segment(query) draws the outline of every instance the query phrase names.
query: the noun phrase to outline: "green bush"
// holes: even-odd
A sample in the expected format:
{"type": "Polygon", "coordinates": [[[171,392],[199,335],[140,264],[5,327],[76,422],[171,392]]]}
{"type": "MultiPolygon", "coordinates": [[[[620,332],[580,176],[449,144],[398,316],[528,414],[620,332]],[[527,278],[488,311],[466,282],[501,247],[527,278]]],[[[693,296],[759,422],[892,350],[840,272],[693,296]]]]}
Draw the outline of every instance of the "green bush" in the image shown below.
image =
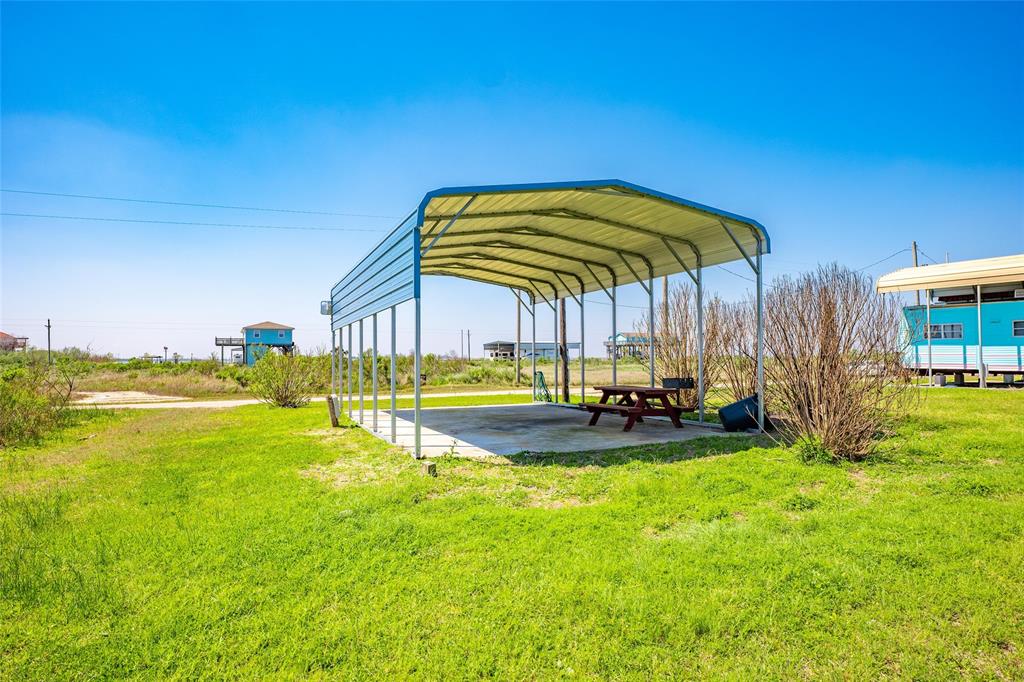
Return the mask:
{"type": "Polygon", "coordinates": [[[249,382],[250,371],[247,366],[233,365],[225,365],[217,370],[214,375],[216,378],[227,381],[233,381],[243,388],[248,386],[249,382]]]}
{"type": "Polygon", "coordinates": [[[51,367],[40,361],[33,359],[23,362],[7,362],[0,366],[0,447],[9,447],[39,440],[48,432],[71,421],[75,413],[69,409],[69,401],[77,380],[84,370],[82,362],[62,357],[51,367]]]}
{"type": "Polygon", "coordinates": [[[280,407],[300,407],[308,403],[311,393],[318,388],[317,363],[309,362],[310,358],[288,356],[268,351],[261,357],[251,369],[248,390],[257,398],[280,407]]]}

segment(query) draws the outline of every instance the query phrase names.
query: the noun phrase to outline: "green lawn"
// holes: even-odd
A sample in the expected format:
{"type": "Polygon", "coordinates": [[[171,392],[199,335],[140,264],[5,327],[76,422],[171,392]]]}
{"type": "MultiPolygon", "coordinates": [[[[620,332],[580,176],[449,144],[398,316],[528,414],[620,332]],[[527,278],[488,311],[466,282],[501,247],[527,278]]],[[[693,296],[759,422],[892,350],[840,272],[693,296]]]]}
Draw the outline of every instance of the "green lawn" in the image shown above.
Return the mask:
{"type": "Polygon", "coordinates": [[[504,466],[441,459],[437,479],[420,476],[417,464],[357,428],[327,429],[323,401],[297,411],[254,406],[222,411],[151,411],[98,415],[45,446],[3,454],[0,491],[0,679],[163,678],[167,677],[526,678],[772,677],[1021,679],[1024,675],[1024,391],[929,390],[888,454],[862,466],[801,465],[794,453],[751,438],[715,438],[630,451],[516,458],[504,466]]]}

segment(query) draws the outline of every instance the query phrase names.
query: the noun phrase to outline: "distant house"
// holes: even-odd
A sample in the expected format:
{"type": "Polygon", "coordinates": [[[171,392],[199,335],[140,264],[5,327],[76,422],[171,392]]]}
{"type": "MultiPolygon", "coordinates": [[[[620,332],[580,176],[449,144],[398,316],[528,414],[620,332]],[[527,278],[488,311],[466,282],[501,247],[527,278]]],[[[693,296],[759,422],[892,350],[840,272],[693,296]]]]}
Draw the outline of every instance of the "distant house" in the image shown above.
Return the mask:
{"type": "Polygon", "coordinates": [[[292,335],[294,328],[284,325],[268,321],[242,327],[244,341],[243,352],[243,359],[246,365],[253,365],[260,356],[269,349],[276,349],[287,355],[294,351],[294,345],[292,335]]]}
{"type": "Polygon", "coordinates": [[[292,335],[294,328],[289,326],[267,321],[242,327],[242,337],[215,337],[215,345],[221,348],[221,364],[225,363],[224,348],[231,348],[231,361],[252,365],[268,350],[275,349],[284,354],[289,355],[294,352],[295,346],[292,335]]]}
{"type": "Polygon", "coordinates": [[[909,343],[904,355],[904,366],[921,374],[952,374],[956,383],[963,383],[965,374],[979,375],[979,384],[988,373],[1001,373],[1005,383],[1012,383],[1016,376],[1024,373],[1024,254],[904,268],[880,277],[875,287],[880,293],[924,290],[924,304],[904,306],[903,330],[909,343]]]}
{"type": "Polygon", "coordinates": [[[605,342],[606,354],[608,358],[612,357],[614,351],[618,358],[630,357],[637,358],[647,357],[649,350],[649,337],[642,335],[631,333],[620,333],[613,337],[609,337],[605,342]]]}
{"type": "Polygon", "coordinates": [[[26,350],[28,338],[26,337],[17,337],[0,331],[0,351],[5,351],[26,350]]]}
{"type": "MultiPolygon", "coordinates": [[[[484,344],[484,355],[486,359],[514,359],[516,355],[516,343],[508,341],[493,341],[484,344]]],[[[538,359],[554,359],[556,344],[549,342],[539,342],[534,345],[527,342],[520,344],[519,353],[521,358],[531,358],[534,349],[538,359]]],[[[581,345],[577,342],[567,342],[566,346],[570,356],[575,351],[578,356],[581,345]]]]}

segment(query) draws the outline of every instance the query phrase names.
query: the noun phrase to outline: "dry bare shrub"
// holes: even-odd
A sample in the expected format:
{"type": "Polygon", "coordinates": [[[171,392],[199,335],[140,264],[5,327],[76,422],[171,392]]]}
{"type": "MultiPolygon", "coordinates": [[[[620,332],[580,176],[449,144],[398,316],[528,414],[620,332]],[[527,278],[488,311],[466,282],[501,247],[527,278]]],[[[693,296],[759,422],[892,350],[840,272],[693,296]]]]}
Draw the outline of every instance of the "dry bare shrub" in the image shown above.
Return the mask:
{"type": "MultiPolygon", "coordinates": [[[[655,378],[660,381],[667,377],[694,377],[695,385],[699,385],[697,354],[698,350],[696,289],[689,283],[673,284],[668,291],[667,305],[664,301],[658,310],[655,331],[655,378]]],[[[719,353],[721,345],[718,341],[720,334],[719,316],[721,307],[714,298],[711,303],[705,305],[704,318],[704,376],[706,392],[711,388],[718,374],[718,369],[722,363],[719,353]]],[[[683,390],[681,394],[681,403],[688,406],[697,404],[697,390],[683,390]]],[[[645,336],[649,334],[649,316],[645,313],[636,326],[636,333],[645,336]]],[[[649,359],[646,354],[639,359],[646,370],[650,367],[649,359]]]]}
{"type": "Polygon", "coordinates": [[[715,376],[721,380],[727,393],[728,402],[737,401],[757,393],[756,311],[754,298],[748,296],[743,301],[727,302],[715,296],[708,308],[717,322],[715,336],[708,339],[714,346],[714,355],[718,363],[715,368],[715,376]]]}
{"type": "Polygon", "coordinates": [[[905,413],[911,393],[910,375],[902,366],[903,340],[900,333],[900,308],[898,300],[877,295],[869,277],[835,263],[795,277],[785,276],[776,279],[766,295],[766,392],[774,415],[782,416],[782,426],[798,445],[806,459],[860,460],[878,448],[889,415],[905,413]]]}

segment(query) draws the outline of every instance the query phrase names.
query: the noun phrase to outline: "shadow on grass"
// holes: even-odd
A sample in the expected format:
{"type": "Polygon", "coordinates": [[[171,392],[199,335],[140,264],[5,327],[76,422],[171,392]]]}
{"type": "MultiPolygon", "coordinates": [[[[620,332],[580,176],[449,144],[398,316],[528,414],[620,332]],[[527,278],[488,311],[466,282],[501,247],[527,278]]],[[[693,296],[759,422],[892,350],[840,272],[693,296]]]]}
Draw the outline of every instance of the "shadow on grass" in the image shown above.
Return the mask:
{"type": "Polygon", "coordinates": [[[514,466],[554,466],[573,467],[596,466],[603,467],[624,465],[635,461],[653,463],[670,463],[744,451],[757,447],[773,447],[773,441],[763,436],[709,436],[691,440],[627,446],[619,448],[574,452],[526,452],[505,456],[514,466]]]}

